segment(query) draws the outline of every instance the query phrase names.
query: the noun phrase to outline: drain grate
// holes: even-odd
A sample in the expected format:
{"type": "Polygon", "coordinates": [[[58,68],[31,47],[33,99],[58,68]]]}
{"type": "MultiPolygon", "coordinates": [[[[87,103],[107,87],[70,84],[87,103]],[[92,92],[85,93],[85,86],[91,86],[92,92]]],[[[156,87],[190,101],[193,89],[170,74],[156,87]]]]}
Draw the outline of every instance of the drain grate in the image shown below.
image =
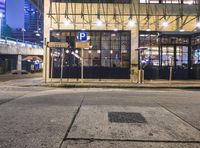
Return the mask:
{"type": "Polygon", "coordinates": [[[120,123],[146,123],[146,121],[144,117],[143,117],[141,113],[131,112],[108,112],[108,118],[111,123],[113,122],[120,123]]]}

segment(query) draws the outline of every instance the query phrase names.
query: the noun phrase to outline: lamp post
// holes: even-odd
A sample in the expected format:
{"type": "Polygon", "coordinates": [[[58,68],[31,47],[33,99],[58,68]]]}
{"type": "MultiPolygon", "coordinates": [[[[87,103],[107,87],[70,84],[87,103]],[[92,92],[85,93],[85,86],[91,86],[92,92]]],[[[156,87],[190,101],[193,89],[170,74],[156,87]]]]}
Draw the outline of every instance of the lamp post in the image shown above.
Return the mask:
{"type": "Polygon", "coordinates": [[[22,27],[22,32],[23,42],[24,44],[24,32],[27,31],[23,28],[22,27]]]}
{"type": "Polygon", "coordinates": [[[0,37],[1,39],[2,31],[2,23],[3,13],[0,13],[0,37]]]}

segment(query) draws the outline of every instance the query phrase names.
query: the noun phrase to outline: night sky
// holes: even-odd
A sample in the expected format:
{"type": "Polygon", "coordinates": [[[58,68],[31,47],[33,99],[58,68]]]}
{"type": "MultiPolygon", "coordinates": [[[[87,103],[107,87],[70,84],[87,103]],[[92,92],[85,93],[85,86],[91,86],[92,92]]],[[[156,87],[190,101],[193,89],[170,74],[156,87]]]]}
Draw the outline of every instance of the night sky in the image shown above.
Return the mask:
{"type": "Polygon", "coordinates": [[[6,20],[8,25],[13,28],[23,28],[24,16],[24,0],[6,0],[6,20]]]}

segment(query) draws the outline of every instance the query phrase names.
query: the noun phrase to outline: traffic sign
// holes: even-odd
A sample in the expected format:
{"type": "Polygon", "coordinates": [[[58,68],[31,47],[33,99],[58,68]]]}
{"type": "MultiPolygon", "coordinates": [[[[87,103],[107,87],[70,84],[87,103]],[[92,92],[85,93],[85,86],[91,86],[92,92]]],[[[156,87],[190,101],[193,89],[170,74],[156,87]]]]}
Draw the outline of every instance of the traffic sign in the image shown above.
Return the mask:
{"type": "Polygon", "coordinates": [[[90,43],[88,42],[76,42],[76,48],[90,48],[90,43]]]}
{"type": "Polygon", "coordinates": [[[66,42],[48,42],[47,45],[47,47],[52,48],[68,48],[69,44],[66,42]]]}
{"type": "Polygon", "coordinates": [[[78,32],[78,39],[80,42],[84,42],[87,41],[87,32],[78,32]]]}

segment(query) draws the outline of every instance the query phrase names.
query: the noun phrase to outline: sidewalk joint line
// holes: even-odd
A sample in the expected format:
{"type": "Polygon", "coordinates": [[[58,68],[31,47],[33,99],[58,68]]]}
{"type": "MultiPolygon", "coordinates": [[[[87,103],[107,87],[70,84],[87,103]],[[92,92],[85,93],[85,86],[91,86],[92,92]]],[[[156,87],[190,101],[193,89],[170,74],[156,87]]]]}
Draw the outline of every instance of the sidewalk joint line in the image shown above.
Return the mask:
{"type": "Polygon", "coordinates": [[[117,141],[124,142],[143,142],[147,143],[151,142],[156,143],[185,143],[196,144],[200,143],[200,141],[186,141],[188,140],[184,141],[178,140],[177,141],[169,140],[141,140],[137,139],[139,140],[133,139],[111,139],[95,138],[68,138],[65,140],[70,141],[68,140],[75,141],[82,141],[80,140],[87,141],[111,141],[116,142],[114,141],[119,142],[117,141]]]}
{"type": "Polygon", "coordinates": [[[69,126],[63,139],[59,146],[59,148],[61,148],[63,143],[67,138],[72,127],[74,123],[76,118],[80,111],[80,107],[81,108],[85,98],[85,96],[84,96],[81,101],[80,105],[79,105],[77,110],[74,115],[71,121],[69,126]]]}
{"type": "Polygon", "coordinates": [[[156,103],[169,112],[174,115],[178,118],[182,120],[182,121],[186,123],[198,131],[200,131],[200,129],[199,129],[187,121],[183,118],[172,111],[166,107],[161,104],[157,102],[156,103]]]}

